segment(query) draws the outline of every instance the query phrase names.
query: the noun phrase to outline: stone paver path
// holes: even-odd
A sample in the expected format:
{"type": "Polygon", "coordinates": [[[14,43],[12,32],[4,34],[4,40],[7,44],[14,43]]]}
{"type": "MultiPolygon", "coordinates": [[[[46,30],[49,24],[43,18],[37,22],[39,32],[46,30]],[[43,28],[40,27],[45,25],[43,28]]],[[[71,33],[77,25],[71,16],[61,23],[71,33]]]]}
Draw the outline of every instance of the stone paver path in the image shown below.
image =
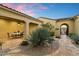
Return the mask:
{"type": "Polygon", "coordinates": [[[61,39],[59,39],[59,50],[58,48],[57,52],[56,52],[52,55],[55,55],[58,56],[56,55],[61,56],[75,56],[79,55],[79,48],[78,48],[73,44],[72,44],[71,40],[68,36],[64,35],[61,35],[61,39]]]}

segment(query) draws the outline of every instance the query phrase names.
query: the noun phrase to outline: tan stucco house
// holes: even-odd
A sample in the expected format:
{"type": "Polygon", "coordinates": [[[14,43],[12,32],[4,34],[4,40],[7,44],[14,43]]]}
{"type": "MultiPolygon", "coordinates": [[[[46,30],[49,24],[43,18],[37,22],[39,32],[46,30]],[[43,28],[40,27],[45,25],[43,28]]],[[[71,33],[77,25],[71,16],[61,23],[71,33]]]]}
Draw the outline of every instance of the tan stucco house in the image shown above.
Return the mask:
{"type": "Polygon", "coordinates": [[[21,32],[25,32],[24,33],[25,38],[28,34],[38,27],[39,27],[42,22],[42,21],[36,19],[32,17],[20,12],[5,6],[4,7],[1,3],[0,8],[0,40],[6,41],[8,38],[8,34],[6,33],[11,33],[19,31],[21,32]]]}
{"type": "Polygon", "coordinates": [[[67,27],[67,32],[66,30],[67,33],[66,33],[68,36],[68,33],[74,33],[72,32],[77,33],[75,34],[79,35],[79,16],[76,16],[68,18],[56,19],[52,19],[43,17],[37,18],[37,19],[25,14],[20,12],[8,7],[4,6],[1,4],[0,7],[0,40],[1,40],[5,41],[9,39],[8,37],[8,33],[18,32],[16,31],[24,32],[24,37],[27,37],[29,34],[30,33],[37,28],[39,28],[40,27],[42,23],[48,23],[48,22],[54,26],[54,31],[56,36],[60,36],[61,34],[61,27],[64,25],[68,26],[67,27]]]}

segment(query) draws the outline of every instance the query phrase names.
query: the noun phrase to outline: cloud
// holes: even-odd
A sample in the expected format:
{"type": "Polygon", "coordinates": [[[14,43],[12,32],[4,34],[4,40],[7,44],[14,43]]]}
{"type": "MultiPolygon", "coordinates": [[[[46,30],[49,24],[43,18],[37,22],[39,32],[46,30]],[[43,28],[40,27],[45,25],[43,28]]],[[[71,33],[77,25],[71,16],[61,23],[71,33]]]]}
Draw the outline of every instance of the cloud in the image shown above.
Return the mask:
{"type": "Polygon", "coordinates": [[[15,9],[21,12],[24,12],[25,5],[18,5],[18,7],[17,5],[15,9]]]}
{"type": "Polygon", "coordinates": [[[10,3],[3,3],[3,5],[14,9],[21,12],[24,12],[25,4],[20,4],[18,5],[10,3]]]}
{"type": "Polygon", "coordinates": [[[8,7],[12,8],[23,13],[27,14],[31,16],[35,16],[35,12],[31,9],[28,10],[27,7],[35,6],[35,4],[33,3],[24,4],[20,4],[16,5],[8,3],[6,3],[2,4],[8,7]]]}
{"type": "Polygon", "coordinates": [[[9,3],[3,3],[3,5],[11,8],[13,7],[13,5],[9,3]]]}
{"type": "Polygon", "coordinates": [[[27,14],[31,16],[34,16],[36,14],[32,11],[34,10],[27,10],[26,7],[28,7],[24,4],[25,5],[21,4],[23,5],[18,5],[15,9],[19,11],[27,14]]]}
{"type": "Polygon", "coordinates": [[[34,14],[33,10],[26,10],[25,13],[31,16],[35,16],[35,12],[34,14]]]}

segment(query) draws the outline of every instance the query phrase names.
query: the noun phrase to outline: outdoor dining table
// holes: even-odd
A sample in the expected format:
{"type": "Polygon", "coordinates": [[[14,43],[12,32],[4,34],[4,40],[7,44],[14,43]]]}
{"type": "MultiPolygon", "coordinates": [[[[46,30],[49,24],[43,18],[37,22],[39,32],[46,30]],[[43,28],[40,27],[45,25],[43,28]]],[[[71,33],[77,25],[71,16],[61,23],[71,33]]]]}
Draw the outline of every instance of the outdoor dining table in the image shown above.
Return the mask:
{"type": "Polygon", "coordinates": [[[22,37],[21,32],[13,32],[15,33],[11,33],[11,37],[14,38],[18,38],[22,37]]]}

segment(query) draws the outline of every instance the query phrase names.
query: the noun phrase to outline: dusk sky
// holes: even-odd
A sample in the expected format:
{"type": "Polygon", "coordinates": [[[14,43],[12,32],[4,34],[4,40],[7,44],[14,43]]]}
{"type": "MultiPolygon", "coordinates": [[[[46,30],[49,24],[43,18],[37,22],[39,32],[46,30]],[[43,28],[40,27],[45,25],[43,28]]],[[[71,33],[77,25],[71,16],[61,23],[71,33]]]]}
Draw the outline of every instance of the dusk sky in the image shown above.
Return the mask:
{"type": "Polygon", "coordinates": [[[72,3],[69,4],[67,3],[60,4],[56,3],[14,3],[12,4],[8,3],[4,4],[6,3],[2,4],[4,5],[14,9],[24,13],[31,16],[36,18],[41,17],[51,18],[54,19],[62,18],[71,17],[77,15],[79,15],[79,4],[75,3],[74,4],[72,3]]]}

